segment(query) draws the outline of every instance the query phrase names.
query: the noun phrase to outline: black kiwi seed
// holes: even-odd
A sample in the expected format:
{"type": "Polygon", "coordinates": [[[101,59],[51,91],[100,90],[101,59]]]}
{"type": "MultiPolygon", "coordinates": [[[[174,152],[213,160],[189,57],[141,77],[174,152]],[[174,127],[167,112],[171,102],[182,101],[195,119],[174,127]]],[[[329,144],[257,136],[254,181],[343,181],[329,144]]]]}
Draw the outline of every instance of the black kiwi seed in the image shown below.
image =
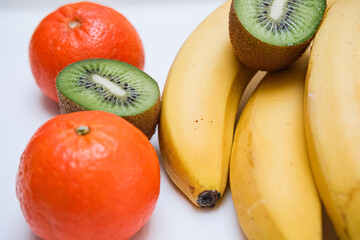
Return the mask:
{"type": "Polygon", "coordinates": [[[62,70],[57,77],[56,82],[61,113],[65,113],[84,110],[101,110],[111,112],[120,116],[127,120],[140,129],[149,139],[154,134],[159,117],[160,107],[160,92],[157,83],[148,75],[139,69],[129,64],[115,60],[103,59],[87,59],[69,65],[62,70]]]}

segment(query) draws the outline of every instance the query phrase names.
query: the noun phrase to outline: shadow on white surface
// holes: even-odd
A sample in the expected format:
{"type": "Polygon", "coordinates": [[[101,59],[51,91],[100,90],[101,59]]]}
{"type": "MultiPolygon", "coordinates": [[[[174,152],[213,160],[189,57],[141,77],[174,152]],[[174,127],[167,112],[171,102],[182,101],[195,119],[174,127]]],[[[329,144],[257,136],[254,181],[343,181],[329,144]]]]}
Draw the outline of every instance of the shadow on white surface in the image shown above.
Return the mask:
{"type": "Polygon", "coordinates": [[[43,94],[41,92],[41,95],[39,97],[40,104],[39,105],[48,113],[53,116],[60,114],[60,111],[58,103],[55,102],[47,97],[43,94]]]}
{"type": "MultiPolygon", "coordinates": [[[[149,236],[149,232],[151,227],[151,218],[150,221],[141,229],[129,240],[150,240],[149,236]]],[[[35,234],[29,230],[29,237],[27,238],[26,239],[31,240],[43,240],[40,238],[35,234]]],[[[26,240],[24,239],[22,239],[22,240],[26,240]]]]}
{"type": "Polygon", "coordinates": [[[33,233],[31,233],[29,240],[42,240],[40,238],[33,233]]]}
{"type": "Polygon", "coordinates": [[[136,233],[134,237],[131,238],[131,240],[150,240],[149,234],[151,226],[151,218],[146,225],[136,233]]]}

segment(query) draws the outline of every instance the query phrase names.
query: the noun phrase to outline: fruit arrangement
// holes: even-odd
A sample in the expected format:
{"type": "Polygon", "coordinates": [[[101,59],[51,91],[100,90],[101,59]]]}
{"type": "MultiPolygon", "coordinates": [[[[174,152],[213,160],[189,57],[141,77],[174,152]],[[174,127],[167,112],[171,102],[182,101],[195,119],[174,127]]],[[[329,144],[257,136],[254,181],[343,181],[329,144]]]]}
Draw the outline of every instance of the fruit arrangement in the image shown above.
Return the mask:
{"type": "Polygon", "coordinates": [[[30,43],[30,62],[36,82],[48,97],[59,102],[60,114],[42,125],[31,139],[21,158],[17,179],[17,195],[25,218],[33,232],[44,239],[128,239],[146,224],[155,208],[160,189],[160,170],[157,155],[149,140],[156,131],[157,124],[162,164],[169,177],[190,202],[199,208],[212,208],[219,204],[229,184],[239,224],[248,239],[324,239],[322,214],[327,213],[338,237],[345,240],[360,239],[360,123],[359,44],[360,4],[359,0],[255,0],[229,0],[214,11],[192,32],[179,51],[168,74],[161,97],[158,83],[143,71],[144,57],[141,41],[135,30],[122,15],[107,7],[90,3],[70,4],[60,8],[43,20],[35,31],[30,43]],[[254,77],[260,71],[268,71],[247,101],[243,110],[239,112],[239,102],[254,77]],[[98,34],[94,38],[85,36],[84,32],[98,34]],[[116,19],[115,30],[107,24],[116,19]],[[118,36],[111,42],[108,36],[118,36]],[[61,36],[52,33],[63,31],[61,36]]]}
{"type": "Polygon", "coordinates": [[[135,29],[125,17],[113,9],[90,2],[81,2],[62,6],[43,19],[33,33],[29,48],[30,65],[36,82],[45,95],[59,103],[60,114],[43,124],[32,137],[21,157],[16,184],[16,194],[25,219],[34,233],[43,239],[128,239],[135,235],[148,221],[155,208],[160,190],[160,167],[156,152],[149,140],[155,132],[160,112],[160,92],[157,82],[143,71],[144,57],[142,43],[135,29]]]}
{"type": "Polygon", "coordinates": [[[169,73],[163,93],[159,130],[160,148],[165,169],[172,180],[187,197],[198,207],[212,207],[221,199],[229,170],[231,190],[240,225],[249,239],[322,239],[322,202],[340,239],[360,239],[360,200],[359,196],[360,168],[359,150],[360,130],[358,126],[360,111],[358,96],[360,86],[357,81],[359,45],[354,34],[358,32],[360,2],[352,0],[324,1],[258,1],[234,0],[225,3],[206,19],[192,34],[179,52],[169,73]],[[252,69],[269,71],[248,101],[241,115],[233,138],[237,102],[254,73],[252,69]],[[183,98],[193,93],[186,88],[187,81],[198,87],[195,97],[188,101],[183,98]],[[171,106],[179,103],[179,98],[181,116],[176,118],[171,106]],[[234,55],[241,61],[234,70],[234,55]],[[238,78],[237,83],[232,86],[234,77],[238,78]],[[210,53],[203,49],[212,49],[210,53]],[[234,51],[226,51],[232,47],[234,51]]]}

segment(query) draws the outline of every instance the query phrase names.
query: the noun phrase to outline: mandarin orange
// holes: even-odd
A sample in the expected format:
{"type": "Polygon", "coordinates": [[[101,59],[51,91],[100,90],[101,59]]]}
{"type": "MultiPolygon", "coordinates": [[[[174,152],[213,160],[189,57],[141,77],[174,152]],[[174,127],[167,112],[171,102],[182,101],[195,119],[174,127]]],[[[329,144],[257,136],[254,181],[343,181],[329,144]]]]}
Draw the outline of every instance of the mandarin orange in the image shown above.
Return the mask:
{"type": "Polygon", "coordinates": [[[30,66],[35,79],[38,85],[45,95],[58,103],[58,100],[56,92],[55,81],[57,74],[66,66],[74,62],[90,58],[103,58],[114,59],[126,62],[143,70],[144,64],[144,52],[141,40],[135,28],[123,15],[111,8],[97,4],[88,2],[80,2],[63,6],[51,13],[42,20],[35,30],[30,41],[29,48],[29,52],[30,66]]]}
{"type": "Polygon", "coordinates": [[[18,199],[24,216],[32,231],[41,238],[47,240],[77,240],[81,239],[92,240],[115,240],[128,239],[144,226],[149,219],[156,205],[160,188],[160,172],[158,158],[156,152],[146,136],[138,129],[123,119],[114,114],[100,111],[85,111],[59,115],[51,119],[38,129],[30,141],[22,155],[17,177],[16,190],[18,199]]]}

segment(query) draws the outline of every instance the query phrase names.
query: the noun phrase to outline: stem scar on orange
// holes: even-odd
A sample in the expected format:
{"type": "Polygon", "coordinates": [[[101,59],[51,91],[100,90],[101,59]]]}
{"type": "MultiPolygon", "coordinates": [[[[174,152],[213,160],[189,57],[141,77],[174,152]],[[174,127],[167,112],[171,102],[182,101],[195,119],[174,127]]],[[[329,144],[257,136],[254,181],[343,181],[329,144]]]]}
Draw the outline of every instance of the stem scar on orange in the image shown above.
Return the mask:
{"type": "Polygon", "coordinates": [[[80,2],[63,6],[51,13],[42,20],[35,30],[30,41],[29,50],[30,67],[37,83],[41,90],[51,99],[58,102],[55,84],[55,79],[58,73],[66,66],[77,61],[92,58],[105,58],[119,60],[130,64],[142,70],[144,66],[144,52],[141,40],[136,30],[133,26],[123,15],[111,8],[90,2],[80,2]]]}
{"type": "Polygon", "coordinates": [[[160,188],[160,171],[158,159],[156,152],[146,136],[139,130],[125,120],[112,113],[97,111],[86,111],[60,115],[51,119],[38,129],[30,141],[22,155],[17,176],[16,189],[17,196],[24,216],[32,231],[42,239],[60,240],[76,240],[80,239],[93,240],[128,239],[136,233],[149,219],[156,205],[160,188]]]}

